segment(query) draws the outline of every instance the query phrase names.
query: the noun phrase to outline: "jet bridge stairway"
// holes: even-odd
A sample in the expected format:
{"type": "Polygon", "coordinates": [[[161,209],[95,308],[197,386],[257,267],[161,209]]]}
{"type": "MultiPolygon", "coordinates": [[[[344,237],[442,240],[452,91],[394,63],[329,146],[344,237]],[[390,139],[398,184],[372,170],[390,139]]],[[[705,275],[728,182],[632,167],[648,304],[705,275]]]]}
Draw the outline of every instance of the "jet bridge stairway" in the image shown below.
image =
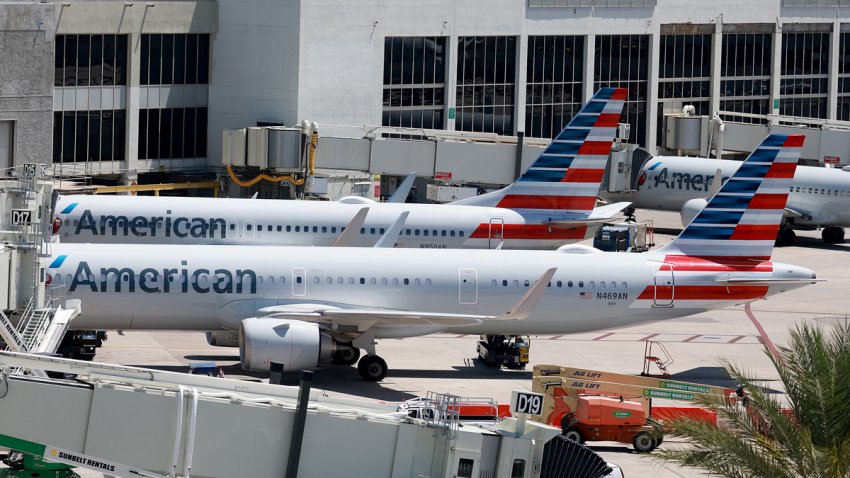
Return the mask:
{"type": "MultiPolygon", "coordinates": [[[[56,353],[71,322],[81,311],[80,300],[70,300],[63,304],[60,298],[48,299],[44,307],[34,308],[34,298],[31,298],[18,323],[18,327],[14,326],[9,318],[0,310],[0,335],[5,345],[2,349],[16,352],[52,355],[56,353]]],[[[42,377],[46,376],[40,369],[33,369],[30,374],[42,377]]]]}

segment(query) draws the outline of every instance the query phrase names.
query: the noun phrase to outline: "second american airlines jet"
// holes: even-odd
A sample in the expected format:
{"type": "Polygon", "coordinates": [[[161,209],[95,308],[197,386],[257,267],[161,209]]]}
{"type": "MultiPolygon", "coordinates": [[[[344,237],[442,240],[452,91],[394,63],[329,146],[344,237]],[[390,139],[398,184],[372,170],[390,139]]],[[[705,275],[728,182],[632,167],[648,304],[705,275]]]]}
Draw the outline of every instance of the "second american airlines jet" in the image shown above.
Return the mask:
{"type": "Polygon", "coordinates": [[[54,230],[61,242],[110,243],[301,245],[327,246],[333,244],[359,211],[369,209],[358,235],[350,237],[345,246],[371,246],[405,211],[409,213],[396,243],[398,247],[433,248],[496,248],[553,249],[563,244],[592,237],[600,225],[630,203],[619,203],[595,208],[597,195],[626,96],[625,88],[602,88],[578,113],[516,182],[501,190],[474,198],[444,205],[261,200],[116,196],[62,196],[57,203],[54,230]]]}
{"type": "MultiPolygon", "coordinates": [[[[819,167],[799,166],[789,187],[790,194],[786,206],[785,219],[777,240],[780,245],[792,245],[796,238],[794,229],[809,230],[822,227],[822,239],[827,243],[842,243],[845,237],[844,227],[850,226],[850,171],[819,167]]],[[[677,211],[681,211],[684,225],[707,203],[704,198],[708,195],[719,169],[722,180],[726,180],[742,166],[740,161],[687,157],[674,157],[661,156],[648,159],[643,166],[639,177],[636,197],[631,197],[637,207],[677,211]]]]}
{"type": "Polygon", "coordinates": [[[556,251],[383,249],[377,248],[168,245],[56,244],[44,267],[52,283],[66,285],[69,298],[81,299],[86,309],[72,324],[77,329],[129,329],[238,330],[242,366],[254,370],[268,370],[270,362],[283,363],[288,371],[310,368],[329,361],[346,364],[357,363],[362,348],[367,354],[357,364],[362,378],[375,381],[385,378],[388,364],[376,354],[376,339],[410,337],[442,332],[500,335],[572,333],[625,326],[641,322],[679,317],[756,300],[815,282],[812,270],[769,261],[801,147],[803,136],[770,135],[677,238],[661,249],[641,254],[607,253],[582,245],[566,245],[556,251]]]}

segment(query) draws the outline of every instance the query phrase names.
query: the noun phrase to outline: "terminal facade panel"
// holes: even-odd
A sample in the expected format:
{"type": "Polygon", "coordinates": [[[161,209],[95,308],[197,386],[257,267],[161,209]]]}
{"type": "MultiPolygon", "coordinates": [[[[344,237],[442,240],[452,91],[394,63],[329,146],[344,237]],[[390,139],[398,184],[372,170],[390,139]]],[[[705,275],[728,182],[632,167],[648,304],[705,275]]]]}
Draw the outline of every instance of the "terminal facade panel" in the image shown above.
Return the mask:
{"type": "MultiPolygon", "coordinates": [[[[691,104],[698,115],[720,114],[726,120],[764,124],[767,113],[846,122],[850,115],[850,9],[830,0],[801,5],[794,0],[719,3],[654,0],[623,2],[598,0],[591,3],[566,0],[497,0],[484,7],[473,1],[276,2],[250,5],[238,0],[133,3],[76,1],[31,5],[43,19],[33,24],[31,33],[44,38],[32,52],[13,45],[50,76],[15,67],[4,76],[0,100],[0,162],[51,161],[62,175],[113,175],[130,182],[137,174],[153,171],[222,171],[222,130],[262,125],[295,126],[305,119],[323,125],[376,125],[549,139],[600,86],[623,86],[630,91],[622,121],[632,125],[628,141],[655,153],[663,135],[663,116],[691,104]],[[28,76],[47,76],[43,96],[52,96],[53,108],[44,107],[38,124],[14,116],[20,108],[3,98],[10,85],[26,83],[28,76]],[[31,143],[45,145],[37,153],[29,151],[31,143]]],[[[21,4],[3,4],[0,15],[17,14],[21,4]]],[[[0,32],[7,40],[13,32],[0,32]]]]}

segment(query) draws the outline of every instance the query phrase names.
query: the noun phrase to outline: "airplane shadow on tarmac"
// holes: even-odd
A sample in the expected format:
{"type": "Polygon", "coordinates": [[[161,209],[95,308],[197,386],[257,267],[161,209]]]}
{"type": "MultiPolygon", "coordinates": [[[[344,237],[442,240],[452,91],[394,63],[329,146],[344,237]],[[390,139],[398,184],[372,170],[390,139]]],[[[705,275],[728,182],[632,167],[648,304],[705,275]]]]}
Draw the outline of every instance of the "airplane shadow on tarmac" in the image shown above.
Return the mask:
{"type": "Polygon", "coordinates": [[[846,251],[850,250],[850,242],[846,242],[837,244],[830,244],[825,242],[819,238],[800,236],[798,234],[794,247],[803,247],[813,249],[832,250],[839,251],[837,250],[846,251]]]}

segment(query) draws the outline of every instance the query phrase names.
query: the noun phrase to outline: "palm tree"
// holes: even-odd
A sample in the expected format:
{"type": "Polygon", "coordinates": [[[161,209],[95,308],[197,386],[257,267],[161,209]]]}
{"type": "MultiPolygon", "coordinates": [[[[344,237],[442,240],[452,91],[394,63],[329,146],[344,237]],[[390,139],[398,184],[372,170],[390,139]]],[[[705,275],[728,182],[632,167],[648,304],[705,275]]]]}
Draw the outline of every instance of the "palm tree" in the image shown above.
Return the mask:
{"type": "Polygon", "coordinates": [[[738,368],[728,363],[723,363],[731,377],[743,385],[747,398],[731,402],[721,397],[707,398],[704,404],[717,411],[720,425],[716,425],[681,419],[669,424],[672,436],[689,438],[689,445],[671,450],[658,451],[657,457],[687,466],[700,467],[725,477],[808,478],[850,478],[850,320],[835,326],[830,334],[821,327],[803,323],[792,329],[790,344],[779,348],[779,358],[768,354],[786,391],[788,404],[783,404],[738,368]]]}

